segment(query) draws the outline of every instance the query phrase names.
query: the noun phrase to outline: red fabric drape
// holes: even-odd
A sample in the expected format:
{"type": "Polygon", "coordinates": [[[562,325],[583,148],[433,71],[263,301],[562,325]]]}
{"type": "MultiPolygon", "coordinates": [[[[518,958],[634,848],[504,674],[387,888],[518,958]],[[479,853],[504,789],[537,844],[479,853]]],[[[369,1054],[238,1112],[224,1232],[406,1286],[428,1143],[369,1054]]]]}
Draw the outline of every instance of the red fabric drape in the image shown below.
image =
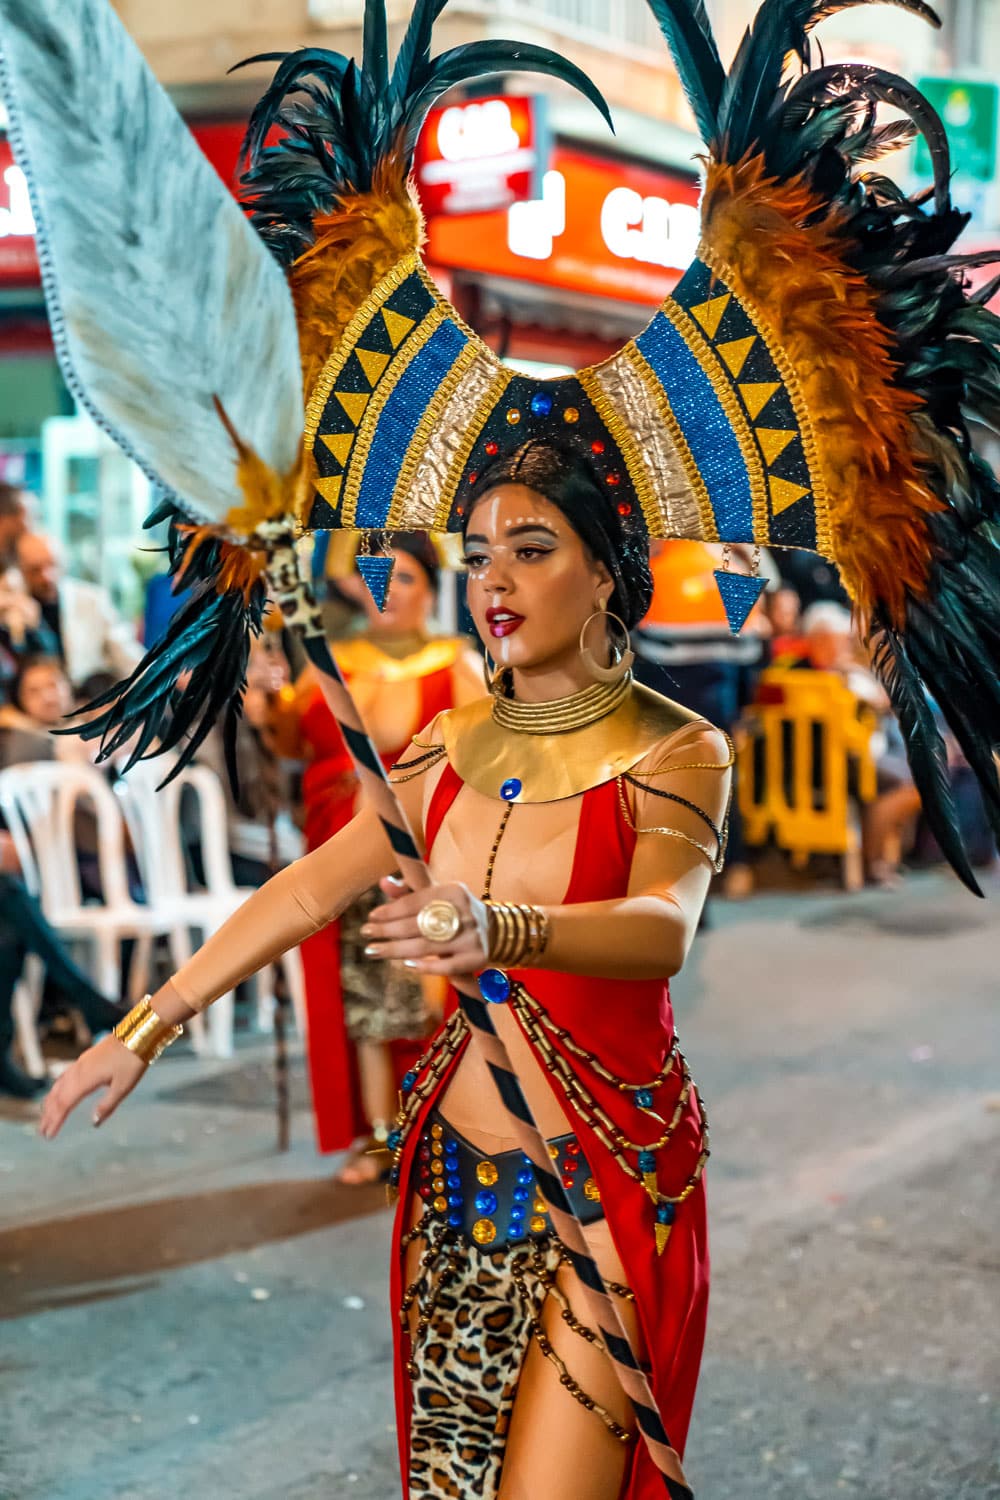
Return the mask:
{"type": "MultiPolygon", "coordinates": [[[[599,1185],[611,1232],[635,1298],[654,1393],[671,1443],[682,1455],[689,1425],[704,1342],[709,1286],[709,1260],[704,1180],[680,1208],[664,1255],[656,1255],[653,1205],[643,1189],[627,1175],[560,1095],[599,1185]]],[[[659,981],[614,981],[531,970],[517,976],[557,1022],[614,1073],[635,1084],[652,1078],[663,1065],[674,1036],[668,983],[659,981]]],[[[614,781],[584,793],[572,873],[564,904],[613,899],[626,895],[636,834],[621,819],[614,781]]],[[[604,1083],[562,1046],[562,1054],[615,1123],[631,1140],[649,1140],[656,1132],[655,1124],[612,1084],[604,1083]]],[[[701,1145],[697,1107],[691,1102],[669,1146],[659,1154],[660,1188],[672,1195],[680,1192],[697,1161],[701,1145]]],[[[417,1127],[410,1132],[402,1162],[402,1185],[392,1266],[391,1306],[400,1307],[404,1270],[399,1238],[410,1217],[408,1185],[423,1119],[445,1093],[450,1072],[426,1104],[417,1127]]],[[[406,1369],[407,1335],[394,1318],[398,1432],[404,1489],[409,1465],[410,1390],[406,1369]]],[[[620,1500],[662,1500],[663,1482],[639,1438],[635,1441],[620,1500]]],[[[462,784],[449,765],[437,785],[428,816],[428,852],[462,784]]],[[[658,1097],[660,1112],[669,1118],[681,1086],[675,1072],[658,1097]]]]}

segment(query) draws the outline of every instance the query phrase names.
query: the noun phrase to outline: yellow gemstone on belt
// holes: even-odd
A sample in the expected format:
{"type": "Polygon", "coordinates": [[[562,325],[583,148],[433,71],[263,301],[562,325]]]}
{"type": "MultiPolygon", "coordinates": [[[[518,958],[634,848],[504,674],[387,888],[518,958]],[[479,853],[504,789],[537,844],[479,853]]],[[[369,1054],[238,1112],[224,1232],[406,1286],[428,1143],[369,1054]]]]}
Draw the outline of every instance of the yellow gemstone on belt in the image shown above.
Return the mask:
{"type": "Polygon", "coordinates": [[[439,1141],[432,1142],[431,1151],[433,1158],[439,1158],[443,1156],[443,1147],[439,1141]]]}
{"type": "Polygon", "coordinates": [[[530,1232],[534,1234],[544,1233],[548,1226],[546,1218],[542,1215],[537,1215],[532,1217],[529,1223],[530,1232]]]}
{"type": "Polygon", "coordinates": [[[448,1208],[448,1202],[446,1196],[440,1195],[433,1199],[433,1207],[434,1211],[440,1214],[446,1213],[448,1208]]]}
{"type": "Polygon", "coordinates": [[[498,1181],[499,1173],[495,1164],[489,1160],[481,1160],[476,1167],[476,1179],[482,1186],[492,1186],[498,1181]]]}
{"type": "Polygon", "coordinates": [[[590,1177],[585,1182],[583,1186],[584,1197],[591,1202],[601,1202],[601,1197],[600,1190],[594,1178],[590,1177]]]}
{"type": "Polygon", "coordinates": [[[495,1240],[497,1233],[496,1225],[492,1219],[486,1218],[479,1218],[472,1227],[472,1237],[478,1245],[489,1245],[495,1240]]]}
{"type": "Polygon", "coordinates": [[[433,1179],[432,1184],[433,1191],[437,1194],[442,1194],[445,1192],[446,1184],[443,1178],[438,1177],[433,1179]]]}
{"type": "Polygon", "coordinates": [[[547,1205],[545,1199],[539,1195],[536,1195],[532,1205],[534,1214],[543,1214],[547,1212],[547,1205]]]}
{"type": "Polygon", "coordinates": [[[549,1157],[555,1161],[559,1155],[559,1148],[555,1143],[550,1143],[548,1146],[549,1157]]]}
{"type": "Polygon", "coordinates": [[[434,1123],[431,1127],[431,1134],[434,1140],[440,1140],[443,1135],[443,1126],[439,1123],[434,1123]]]}

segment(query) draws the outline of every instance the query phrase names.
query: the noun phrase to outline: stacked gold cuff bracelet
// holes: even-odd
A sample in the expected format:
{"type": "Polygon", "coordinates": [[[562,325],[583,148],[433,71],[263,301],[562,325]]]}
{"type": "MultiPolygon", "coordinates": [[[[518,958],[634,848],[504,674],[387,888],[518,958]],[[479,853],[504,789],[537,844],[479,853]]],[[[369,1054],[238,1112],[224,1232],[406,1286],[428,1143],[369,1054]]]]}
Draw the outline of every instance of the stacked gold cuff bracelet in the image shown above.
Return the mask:
{"type": "Polygon", "coordinates": [[[183,1034],[183,1026],[167,1024],[151,1007],[151,997],[147,994],[115,1027],[112,1034],[147,1065],[151,1065],[172,1042],[183,1034]]]}
{"type": "Polygon", "coordinates": [[[503,969],[527,966],[537,963],[547,947],[549,935],[549,915],[539,906],[486,902],[490,964],[503,969]]]}

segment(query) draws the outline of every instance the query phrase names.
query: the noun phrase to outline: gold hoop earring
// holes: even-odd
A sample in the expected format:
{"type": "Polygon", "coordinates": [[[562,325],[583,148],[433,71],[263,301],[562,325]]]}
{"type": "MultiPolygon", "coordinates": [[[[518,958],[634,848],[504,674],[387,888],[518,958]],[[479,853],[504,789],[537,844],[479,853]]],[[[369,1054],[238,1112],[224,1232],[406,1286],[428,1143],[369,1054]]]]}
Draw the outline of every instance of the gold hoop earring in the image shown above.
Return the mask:
{"type": "MultiPolygon", "coordinates": [[[[606,602],[602,601],[600,607],[584,622],[579,639],[579,652],[586,668],[596,681],[613,684],[622,680],[632,668],[635,658],[628,629],[623,620],[608,610],[606,602]],[[600,665],[585,644],[586,632],[594,619],[601,619],[607,622],[613,622],[620,629],[622,638],[617,659],[609,666],[600,665]]],[[[612,644],[612,654],[616,650],[612,644]]]]}
{"type": "Polygon", "coordinates": [[[491,660],[488,653],[484,649],[483,664],[483,677],[487,693],[495,697],[502,695],[506,692],[506,685],[505,680],[509,669],[500,667],[494,664],[491,672],[491,660]]]}

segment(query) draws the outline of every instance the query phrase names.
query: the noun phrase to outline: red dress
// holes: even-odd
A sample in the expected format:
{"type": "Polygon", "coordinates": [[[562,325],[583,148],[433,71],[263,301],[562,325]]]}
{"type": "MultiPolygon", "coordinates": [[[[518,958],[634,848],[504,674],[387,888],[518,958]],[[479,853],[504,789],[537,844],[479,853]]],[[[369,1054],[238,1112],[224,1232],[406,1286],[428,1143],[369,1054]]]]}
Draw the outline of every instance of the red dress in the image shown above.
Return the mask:
{"type": "MultiPolygon", "coordinates": [[[[309,1072],[318,1150],[325,1153],[345,1149],[369,1128],[361,1107],[355,1052],[346,1030],[340,974],[339,925],[336,920],[301,944],[306,994],[309,1072]]],[[[343,737],[317,685],[300,712],[300,733],[313,752],[303,776],[302,790],[307,850],[314,851],[349,823],[353,817],[357,780],[343,737]]],[[[420,678],[419,725],[429,724],[438,713],[454,706],[451,667],[445,667],[420,678]]],[[[412,1058],[414,1049],[392,1044],[402,1075],[412,1058]]],[[[410,740],[380,757],[387,769],[404,754],[410,740]]]]}
{"type": "MultiPolygon", "coordinates": [[[[704,1178],[678,1211],[664,1254],[656,1255],[653,1204],[641,1186],[628,1176],[562,1095],[558,1096],[597,1180],[608,1224],[636,1302],[653,1392],[672,1446],[683,1455],[701,1359],[707,1315],[709,1264],[704,1178]]],[[[632,1083],[650,1078],[663,1066],[675,1037],[668,983],[657,980],[615,981],[531,969],[517,976],[557,1023],[613,1073],[632,1083]]],[[[572,875],[563,904],[616,899],[626,895],[636,836],[623,821],[613,780],[583,794],[572,875]]],[[[659,1188],[667,1194],[679,1194],[699,1158],[702,1142],[698,1104],[693,1093],[674,1135],[658,1157],[659,1188]]],[[[583,1066],[562,1044],[559,1051],[619,1129],[632,1140],[646,1140],[654,1127],[630,1097],[583,1066]]],[[[423,1122],[444,1094],[450,1071],[427,1100],[407,1139],[402,1158],[402,1184],[392,1264],[392,1307],[400,1307],[405,1275],[400,1239],[410,1220],[410,1181],[423,1122]]],[[[396,1399],[402,1475],[409,1474],[410,1399],[406,1364],[409,1335],[395,1320],[396,1399]]],[[[639,1437],[634,1442],[620,1500],[662,1500],[663,1482],[639,1437]]],[[[463,783],[447,764],[431,801],[426,830],[427,854],[463,783]]],[[[667,1119],[681,1089],[676,1068],[659,1102],[667,1119]]]]}

